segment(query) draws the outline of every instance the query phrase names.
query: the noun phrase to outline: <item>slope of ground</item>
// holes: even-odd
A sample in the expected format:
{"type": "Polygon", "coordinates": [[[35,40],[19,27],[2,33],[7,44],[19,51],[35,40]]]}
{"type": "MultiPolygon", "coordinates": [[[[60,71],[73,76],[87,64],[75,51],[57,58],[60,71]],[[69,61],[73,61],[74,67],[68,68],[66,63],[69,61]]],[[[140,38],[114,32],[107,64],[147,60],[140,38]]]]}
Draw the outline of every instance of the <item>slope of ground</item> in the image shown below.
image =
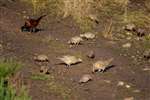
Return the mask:
{"type": "Polygon", "coordinates": [[[135,98],[135,100],[150,100],[150,84],[149,71],[143,71],[142,69],[149,64],[144,64],[139,65],[133,64],[132,59],[128,56],[121,56],[120,44],[115,41],[106,40],[99,35],[93,42],[92,40],[86,41],[81,45],[70,48],[67,42],[72,36],[80,35],[81,31],[74,23],[71,18],[67,18],[59,22],[55,17],[46,17],[41,23],[39,27],[45,26],[44,23],[48,20],[49,22],[45,30],[40,32],[34,33],[24,33],[20,31],[20,28],[23,23],[22,13],[25,9],[30,14],[30,10],[24,8],[27,8],[21,4],[17,2],[8,3],[6,2],[2,2],[5,3],[0,6],[0,41],[3,47],[3,52],[1,53],[1,57],[10,58],[10,57],[19,59],[24,64],[24,68],[20,71],[21,75],[16,78],[20,78],[29,90],[29,93],[33,100],[123,100],[124,98],[131,97],[135,98]],[[116,66],[103,73],[91,74],[91,69],[92,64],[97,60],[102,59],[107,59],[111,58],[112,56],[114,59],[113,64],[116,66]],[[63,65],[56,65],[60,62],[56,58],[65,54],[69,54],[78,56],[83,59],[83,63],[75,65],[68,69],[63,65]],[[37,54],[43,54],[48,55],[50,62],[45,64],[51,68],[50,75],[41,75],[39,71],[41,64],[34,63],[33,57],[37,54]],[[82,75],[88,73],[92,75],[93,81],[82,85],[78,84],[78,80],[82,75]],[[96,58],[91,60],[86,57],[86,53],[91,50],[95,51],[96,58]],[[124,82],[126,86],[116,86],[120,81],[124,82]]]}

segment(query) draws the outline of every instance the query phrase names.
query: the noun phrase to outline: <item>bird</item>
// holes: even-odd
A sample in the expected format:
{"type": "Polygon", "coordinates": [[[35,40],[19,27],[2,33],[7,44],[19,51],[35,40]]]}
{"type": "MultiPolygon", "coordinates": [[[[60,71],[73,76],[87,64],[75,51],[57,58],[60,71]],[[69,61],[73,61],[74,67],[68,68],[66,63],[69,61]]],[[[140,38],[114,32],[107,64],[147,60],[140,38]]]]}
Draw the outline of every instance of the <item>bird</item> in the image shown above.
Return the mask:
{"type": "Polygon", "coordinates": [[[107,60],[99,60],[93,64],[92,73],[96,72],[96,71],[100,72],[104,72],[107,68],[109,68],[111,63],[114,59],[115,58],[111,58],[107,60]]]}
{"type": "Polygon", "coordinates": [[[30,18],[26,19],[24,26],[21,27],[22,32],[26,31],[35,32],[37,31],[36,28],[38,25],[41,19],[47,15],[43,15],[39,17],[40,18],[34,19],[30,18]]]}
{"type": "Polygon", "coordinates": [[[65,64],[66,64],[68,68],[72,65],[75,64],[83,62],[82,61],[82,59],[80,58],[74,57],[76,56],[69,55],[65,55],[62,57],[56,58],[60,60],[65,64]]]}

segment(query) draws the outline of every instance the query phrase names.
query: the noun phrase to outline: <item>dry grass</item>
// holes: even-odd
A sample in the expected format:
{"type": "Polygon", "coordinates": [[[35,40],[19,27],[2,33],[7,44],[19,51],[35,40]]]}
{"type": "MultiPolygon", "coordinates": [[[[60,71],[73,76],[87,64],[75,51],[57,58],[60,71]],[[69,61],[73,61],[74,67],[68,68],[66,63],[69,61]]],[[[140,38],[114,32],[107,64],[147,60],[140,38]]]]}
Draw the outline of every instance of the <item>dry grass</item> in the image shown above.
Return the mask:
{"type": "MultiPolygon", "coordinates": [[[[130,1],[128,0],[22,0],[25,1],[30,2],[31,5],[32,3],[34,14],[49,13],[53,15],[57,15],[62,17],[65,18],[69,16],[72,16],[84,32],[85,31],[89,31],[93,29],[94,26],[95,28],[95,23],[91,19],[91,15],[95,17],[93,18],[99,19],[103,24],[105,20],[103,19],[110,18],[111,18],[120,22],[121,23],[133,23],[142,25],[145,24],[145,20],[150,19],[150,16],[146,15],[141,11],[138,9],[135,11],[131,11],[129,7],[130,1]],[[141,21],[138,21],[139,20],[141,21]]],[[[150,3],[149,0],[145,0],[145,6],[146,6],[148,10],[149,8],[150,3]]]]}
{"type": "Polygon", "coordinates": [[[109,25],[105,25],[105,30],[104,28],[103,36],[106,38],[112,39],[112,31],[113,25],[112,27],[113,23],[111,18],[110,21],[109,25]]]}

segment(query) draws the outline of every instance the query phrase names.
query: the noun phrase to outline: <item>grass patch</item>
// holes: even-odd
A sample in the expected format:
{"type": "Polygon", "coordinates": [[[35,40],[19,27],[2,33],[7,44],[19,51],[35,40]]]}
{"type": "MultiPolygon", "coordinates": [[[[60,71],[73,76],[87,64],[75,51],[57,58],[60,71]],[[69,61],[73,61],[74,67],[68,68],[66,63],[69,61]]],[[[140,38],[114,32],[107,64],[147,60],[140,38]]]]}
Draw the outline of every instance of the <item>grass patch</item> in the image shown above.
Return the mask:
{"type": "MultiPolygon", "coordinates": [[[[111,18],[121,22],[121,23],[125,23],[132,22],[142,25],[146,22],[147,24],[150,19],[149,15],[144,13],[142,12],[144,12],[146,8],[144,10],[142,9],[138,9],[134,10],[128,6],[134,3],[128,0],[20,0],[27,2],[31,4],[33,8],[34,15],[39,14],[46,13],[50,13],[48,14],[57,16],[65,17],[72,16],[76,21],[79,25],[83,31],[88,31],[93,29],[93,24],[94,24],[89,18],[90,15],[93,15],[97,17],[102,21],[108,17],[108,19],[111,18]]],[[[150,2],[147,0],[145,2],[145,4],[148,10],[148,8],[150,4],[150,2]]],[[[133,2],[136,3],[136,2],[137,1],[133,2]]]]}
{"type": "Polygon", "coordinates": [[[61,7],[60,7],[62,3],[61,0],[19,0],[25,2],[32,6],[33,10],[33,15],[37,15],[45,13],[43,14],[48,13],[50,14],[48,15],[55,15],[55,16],[60,13],[60,11],[61,7]]]}
{"type": "Polygon", "coordinates": [[[30,100],[32,99],[28,96],[27,92],[23,86],[21,89],[20,88],[18,95],[15,90],[9,82],[8,80],[11,76],[13,74],[21,68],[21,63],[19,63],[11,59],[12,60],[0,60],[0,100],[30,100]]]}
{"type": "MultiPolygon", "coordinates": [[[[119,23],[132,23],[132,22],[136,24],[141,25],[149,24],[150,17],[148,14],[142,13],[144,12],[146,8],[144,10],[142,9],[138,9],[134,10],[130,7],[128,6],[131,6],[133,2],[132,2],[128,0],[22,0],[20,1],[25,1],[31,4],[32,4],[34,13],[34,15],[39,14],[45,13],[49,13],[51,15],[60,16],[64,18],[70,16],[76,21],[82,30],[83,31],[88,31],[92,30],[95,26],[93,21],[90,18],[91,15],[96,16],[94,17],[98,18],[101,23],[105,23],[107,21],[104,19],[108,19],[112,18],[114,20],[119,21],[119,23]]],[[[150,3],[146,0],[145,3],[145,4],[148,10],[148,8],[150,3]]],[[[136,3],[135,1],[134,3],[136,3]]]]}
{"type": "Polygon", "coordinates": [[[7,60],[0,60],[0,79],[3,78],[9,77],[9,76],[13,74],[18,70],[20,69],[22,65],[20,64],[22,63],[19,63],[11,59],[9,60],[5,61],[7,60]]]}
{"type": "Polygon", "coordinates": [[[42,74],[35,74],[31,76],[31,79],[34,80],[42,80],[42,81],[50,79],[49,78],[49,76],[42,74]]]}
{"type": "Polygon", "coordinates": [[[15,90],[11,85],[7,86],[4,86],[4,82],[5,81],[1,80],[0,85],[0,100],[30,100],[32,99],[28,96],[27,91],[25,87],[21,87],[21,90],[20,88],[18,95],[15,90]]]}

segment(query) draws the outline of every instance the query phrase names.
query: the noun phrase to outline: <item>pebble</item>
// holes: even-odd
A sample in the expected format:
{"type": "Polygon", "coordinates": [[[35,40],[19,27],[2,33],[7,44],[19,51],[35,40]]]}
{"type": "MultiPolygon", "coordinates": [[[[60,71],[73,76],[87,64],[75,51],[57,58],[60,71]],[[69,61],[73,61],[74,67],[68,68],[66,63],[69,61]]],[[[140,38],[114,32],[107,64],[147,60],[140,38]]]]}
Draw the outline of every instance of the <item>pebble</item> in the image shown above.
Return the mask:
{"type": "Polygon", "coordinates": [[[134,97],[128,97],[123,100],[134,100],[134,97]]]}
{"type": "Polygon", "coordinates": [[[125,85],[125,87],[129,89],[130,88],[132,87],[129,85],[125,85]]]}
{"type": "Polygon", "coordinates": [[[128,40],[129,40],[133,39],[130,37],[125,38],[128,40]]]}
{"type": "Polygon", "coordinates": [[[131,43],[126,43],[121,46],[124,48],[130,48],[131,47],[131,43]]]}
{"type": "Polygon", "coordinates": [[[150,68],[143,68],[143,71],[150,71],[150,68]]]}
{"type": "Polygon", "coordinates": [[[112,82],[109,80],[105,80],[103,81],[109,84],[112,82]]]}
{"type": "Polygon", "coordinates": [[[124,33],[129,36],[132,36],[132,34],[133,33],[129,32],[124,33]]]}
{"type": "Polygon", "coordinates": [[[135,93],[140,93],[141,91],[137,89],[132,91],[135,93]]]}
{"type": "Polygon", "coordinates": [[[117,85],[118,86],[123,86],[124,84],[124,82],[123,81],[119,81],[117,85]]]}

